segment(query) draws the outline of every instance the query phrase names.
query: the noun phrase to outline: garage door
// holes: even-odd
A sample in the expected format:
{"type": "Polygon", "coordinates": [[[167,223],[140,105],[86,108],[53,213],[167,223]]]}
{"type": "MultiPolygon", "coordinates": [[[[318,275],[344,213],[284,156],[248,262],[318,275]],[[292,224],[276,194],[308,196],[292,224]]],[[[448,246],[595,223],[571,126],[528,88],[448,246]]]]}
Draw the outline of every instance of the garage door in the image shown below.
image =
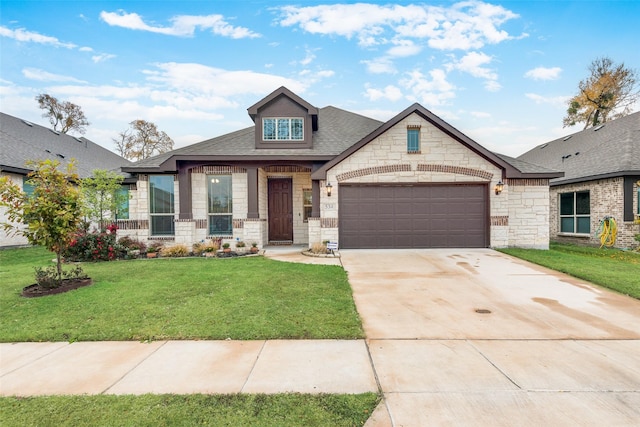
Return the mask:
{"type": "Polygon", "coordinates": [[[488,215],[487,186],[474,184],[466,185],[343,185],[339,189],[339,214],[340,248],[437,248],[460,247],[488,247],[488,215]]]}

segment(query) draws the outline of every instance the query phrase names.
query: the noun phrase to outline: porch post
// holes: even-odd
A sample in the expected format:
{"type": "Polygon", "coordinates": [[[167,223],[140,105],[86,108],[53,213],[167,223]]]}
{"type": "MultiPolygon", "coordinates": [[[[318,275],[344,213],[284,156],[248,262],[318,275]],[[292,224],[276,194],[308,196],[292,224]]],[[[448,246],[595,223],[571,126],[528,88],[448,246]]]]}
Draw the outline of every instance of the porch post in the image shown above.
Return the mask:
{"type": "Polygon", "coordinates": [[[255,219],[259,218],[258,201],[258,167],[247,167],[247,188],[248,206],[247,219],[255,219]]]}
{"type": "Polygon", "coordinates": [[[191,170],[187,165],[183,165],[178,168],[179,194],[179,219],[193,219],[192,211],[191,170]]]}
{"type": "Polygon", "coordinates": [[[312,180],[312,205],[311,218],[320,218],[320,184],[319,180],[312,180]]]}

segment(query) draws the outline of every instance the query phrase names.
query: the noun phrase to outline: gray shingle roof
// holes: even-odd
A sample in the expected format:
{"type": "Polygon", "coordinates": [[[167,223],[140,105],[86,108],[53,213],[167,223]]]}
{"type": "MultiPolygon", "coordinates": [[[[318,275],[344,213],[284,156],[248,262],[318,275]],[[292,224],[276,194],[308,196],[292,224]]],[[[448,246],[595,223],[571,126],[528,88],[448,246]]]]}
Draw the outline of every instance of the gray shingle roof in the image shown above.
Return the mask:
{"type": "Polygon", "coordinates": [[[631,174],[640,174],[640,111],[621,118],[605,123],[602,127],[590,128],[577,133],[542,144],[518,157],[519,160],[566,172],[564,177],[553,179],[552,184],[564,183],[595,179],[599,177],[616,176],[631,174]]]}
{"type": "Polygon", "coordinates": [[[0,113],[0,169],[25,173],[30,169],[26,165],[27,160],[58,160],[62,166],[66,166],[72,158],[76,160],[78,174],[82,178],[91,176],[94,169],[118,170],[122,166],[130,164],[128,160],[83,137],[79,138],[61,133],[56,133],[48,128],[28,122],[4,113],[0,113]]]}
{"type": "Polygon", "coordinates": [[[127,171],[135,172],[137,168],[143,170],[151,168],[157,168],[174,156],[214,156],[237,157],[251,156],[252,157],[285,159],[289,156],[313,156],[329,158],[337,155],[358,141],[365,135],[382,125],[382,122],[334,107],[330,106],[319,109],[318,115],[318,130],[313,133],[313,148],[293,149],[256,149],[255,144],[255,130],[254,126],[237,131],[174,150],[151,158],[140,161],[126,168],[127,171]]]}

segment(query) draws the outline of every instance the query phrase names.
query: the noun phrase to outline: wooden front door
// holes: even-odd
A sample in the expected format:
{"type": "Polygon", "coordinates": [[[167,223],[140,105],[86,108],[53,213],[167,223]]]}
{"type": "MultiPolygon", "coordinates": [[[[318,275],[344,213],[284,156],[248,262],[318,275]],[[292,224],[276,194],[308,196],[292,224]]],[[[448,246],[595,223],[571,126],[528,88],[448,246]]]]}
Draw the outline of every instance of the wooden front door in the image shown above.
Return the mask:
{"type": "Polygon", "coordinates": [[[292,179],[268,179],[268,205],[269,227],[269,241],[293,241],[293,214],[292,191],[292,179]]]}

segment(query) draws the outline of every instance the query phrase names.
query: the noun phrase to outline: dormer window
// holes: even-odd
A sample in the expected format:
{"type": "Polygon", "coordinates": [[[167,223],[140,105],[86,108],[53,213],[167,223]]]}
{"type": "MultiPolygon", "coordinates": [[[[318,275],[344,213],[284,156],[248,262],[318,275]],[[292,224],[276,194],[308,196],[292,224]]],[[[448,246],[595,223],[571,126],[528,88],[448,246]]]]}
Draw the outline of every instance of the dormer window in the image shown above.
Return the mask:
{"type": "Polygon", "coordinates": [[[263,118],[263,141],[304,141],[304,118],[263,118]]]}

